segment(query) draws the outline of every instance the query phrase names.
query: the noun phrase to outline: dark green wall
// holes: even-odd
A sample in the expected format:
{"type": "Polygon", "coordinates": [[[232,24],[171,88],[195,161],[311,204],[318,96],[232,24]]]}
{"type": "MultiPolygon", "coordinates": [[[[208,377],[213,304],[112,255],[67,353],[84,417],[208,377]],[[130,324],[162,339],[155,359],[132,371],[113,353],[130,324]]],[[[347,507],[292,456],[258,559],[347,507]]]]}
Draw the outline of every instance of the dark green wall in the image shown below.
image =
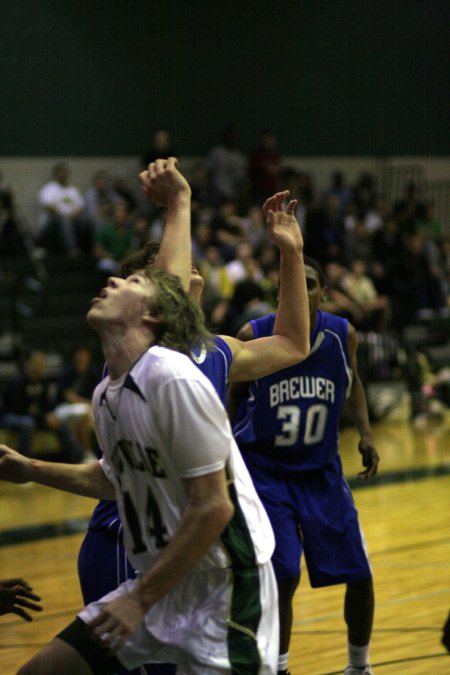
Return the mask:
{"type": "Polygon", "coordinates": [[[254,147],[260,128],[271,127],[276,131],[284,155],[450,155],[449,62],[450,0],[305,0],[267,1],[111,0],[4,0],[0,5],[0,79],[1,85],[0,126],[0,155],[138,155],[148,144],[154,130],[163,126],[171,131],[179,155],[201,155],[216,141],[225,125],[234,125],[244,151],[254,147]]]}

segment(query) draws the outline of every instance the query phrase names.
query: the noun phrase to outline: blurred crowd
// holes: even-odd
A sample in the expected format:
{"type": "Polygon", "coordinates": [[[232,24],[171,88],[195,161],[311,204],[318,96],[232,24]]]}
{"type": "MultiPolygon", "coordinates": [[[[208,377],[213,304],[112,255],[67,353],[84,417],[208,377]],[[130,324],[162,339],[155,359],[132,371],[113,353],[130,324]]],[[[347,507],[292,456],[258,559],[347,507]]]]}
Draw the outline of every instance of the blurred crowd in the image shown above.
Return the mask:
{"type": "MultiPolygon", "coordinates": [[[[246,321],[271,313],[276,308],[279,279],[278,250],[267,237],[263,211],[264,201],[278,190],[287,189],[297,201],[296,216],[304,237],[306,254],[316,259],[325,271],[327,290],[325,309],[348,318],[360,333],[373,336],[361,344],[372,357],[374,336],[378,335],[375,347],[382,367],[386,369],[389,336],[400,336],[404,328],[419,320],[449,315],[450,261],[450,236],[436,215],[435,205],[422,199],[417,184],[407,183],[402,199],[387,204],[372,174],[364,171],[352,185],[341,171],[334,171],[325,190],[317,190],[312,175],[286,164],[279,151],[276,135],[270,130],[264,130],[254,151],[249,157],[239,148],[233,129],[226,129],[220,142],[186,172],[192,191],[192,223],[193,261],[204,278],[203,308],[212,331],[233,336],[246,321]]],[[[168,132],[160,129],[137,163],[136,176],[120,170],[112,175],[103,169],[93,174],[90,187],[84,193],[71,181],[70,166],[62,160],[53,166],[51,180],[44,182],[36,197],[37,216],[31,233],[32,253],[45,261],[46,256],[89,257],[101,275],[118,273],[123,262],[149,240],[161,240],[166,212],[146,200],[138,185],[137,174],[157,159],[177,155],[168,132]]],[[[54,434],[69,454],[65,461],[81,461],[95,449],[90,421],[90,396],[99,376],[100,363],[94,363],[89,347],[79,345],[56,380],[48,377],[44,353],[33,352],[23,358],[19,375],[8,382],[0,409],[0,426],[17,432],[20,450],[25,455],[32,454],[33,438],[40,429],[54,434]]],[[[448,401],[448,372],[445,368],[444,396],[434,392],[443,370],[432,374],[424,355],[410,349],[405,374],[412,397],[412,418],[430,414],[428,400],[448,401]]],[[[15,206],[21,197],[4,184],[0,173],[0,256],[31,255],[15,206]]]]}
{"type": "MultiPolygon", "coordinates": [[[[282,160],[275,133],[270,130],[262,131],[255,151],[248,156],[239,148],[234,129],[225,129],[222,139],[188,173],[192,194],[192,220],[193,258],[205,279],[204,309],[212,329],[233,335],[244,320],[269,312],[276,306],[278,282],[278,251],[267,238],[262,208],[265,199],[279,189],[289,189],[292,198],[298,199],[296,214],[305,239],[305,253],[317,259],[325,269],[328,290],[327,309],[348,317],[358,330],[399,331],[415,319],[449,314],[450,236],[437,217],[434,204],[422,200],[418,186],[412,182],[407,185],[402,199],[388,205],[379,190],[374,176],[364,171],[353,184],[348,184],[343,172],[336,171],[330,176],[327,188],[319,193],[311,175],[288,166],[282,160]]],[[[34,244],[42,255],[63,253],[73,257],[88,254],[94,256],[98,270],[110,275],[117,272],[123,260],[148,240],[161,238],[166,213],[144,200],[134,178],[124,171],[111,175],[106,171],[96,171],[89,189],[83,193],[70,179],[70,166],[60,161],[53,168],[51,180],[44,184],[36,196],[39,212],[33,233],[34,244]]],[[[0,183],[0,254],[22,253],[23,243],[15,219],[14,201],[21,197],[0,183]]],[[[177,154],[168,131],[160,130],[154,134],[152,146],[145,151],[140,159],[141,170],[154,160],[177,154]]]]}

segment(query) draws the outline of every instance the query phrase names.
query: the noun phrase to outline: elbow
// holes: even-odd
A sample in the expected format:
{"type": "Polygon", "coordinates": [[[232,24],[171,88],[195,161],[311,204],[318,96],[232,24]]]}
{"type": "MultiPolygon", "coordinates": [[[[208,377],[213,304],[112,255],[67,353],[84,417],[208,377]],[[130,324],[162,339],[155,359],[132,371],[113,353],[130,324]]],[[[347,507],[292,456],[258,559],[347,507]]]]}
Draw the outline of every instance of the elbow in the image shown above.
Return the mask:
{"type": "Polygon", "coordinates": [[[298,339],[289,351],[288,350],[287,357],[289,361],[289,365],[294,365],[306,359],[309,354],[310,350],[310,344],[309,335],[300,341],[298,339]]]}
{"type": "Polygon", "coordinates": [[[309,334],[302,342],[302,343],[299,349],[299,359],[297,360],[301,361],[305,360],[309,354],[311,346],[310,343],[309,334]]]}
{"type": "Polygon", "coordinates": [[[227,526],[231,520],[234,514],[235,509],[230,499],[223,499],[215,506],[214,511],[213,520],[215,525],[217,529],[217,536],[220,536],[227,526]]]}

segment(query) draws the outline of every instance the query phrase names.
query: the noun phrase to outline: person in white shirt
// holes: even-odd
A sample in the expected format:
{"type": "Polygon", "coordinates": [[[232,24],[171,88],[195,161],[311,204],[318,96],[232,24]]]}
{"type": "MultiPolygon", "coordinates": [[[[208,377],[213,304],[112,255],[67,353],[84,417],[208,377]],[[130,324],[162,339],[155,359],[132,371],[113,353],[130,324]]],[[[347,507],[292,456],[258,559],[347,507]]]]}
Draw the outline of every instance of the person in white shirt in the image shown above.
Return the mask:
{"type": "Polygon", "coordinates": [[[40,213],[38,221],[39,229],[37,244],[50,252],[64,252],[74,256],[80,249],[87,251],[92,245],[91,226],[84,216],[85,201],[79,189],[69,182],[69,169],[65,163],[61,162],[53,167],[53,179],[44,185],[39,192],[39,199],[40,213]]]}
{"type": "Polygon", "coordinates": [[[0,446],[0,478],[18,483],[32,481],[87,496],[117,500],[128,556],[139,572],[138,578],[126,581],[106,596],[88,605],[68,627],[18,671],[20,675],[65,675],[113,674],[124,667],[130,669],[155,660],[177,663],[177,673],[224,675],[238,672],[253,675],[273,675],[277,670],[278,632],[277,589],[270,560],[274,546],[273,533],[231,433],[227,415],[212,385],[187,356],[196,340],[210,340],[198,305],[183,292],[179,279],[160,271],[142,270],[124,279],[111,276],[86,316],[101,339],[109,374],[96,388],[93,400],[95,424],[104,459],[76,466],[29,460],[6,446],[0,446]]]}

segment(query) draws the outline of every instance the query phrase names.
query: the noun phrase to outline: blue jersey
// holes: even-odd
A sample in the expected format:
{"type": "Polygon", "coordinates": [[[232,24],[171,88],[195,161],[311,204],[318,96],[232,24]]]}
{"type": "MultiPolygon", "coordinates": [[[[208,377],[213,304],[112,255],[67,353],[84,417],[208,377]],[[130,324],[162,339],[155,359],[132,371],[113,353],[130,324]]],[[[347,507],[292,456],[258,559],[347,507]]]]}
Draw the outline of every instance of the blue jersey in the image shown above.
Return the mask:
{"type": "MultiPolygon", "coordinates": [[[[249,397],[240,407],[233,429],[236,440],[245,458],[246,452],[258,453],[258,463],[272,470],[287,473],[316,469],[325,466],[334,459],[338,451],[339,419],[344,402],[350,391],[352,380],[352,374],[347,344],[348,332],[348,321],[326,312],[318,312],[315,326],[311,334],[311,351],[304,361],[257,380],[251,384],[249,397]]],[[[251,322],[256,338],[272,335],[276,315],[271,315],[251,322]]]]}
{"type": "MultiPolygon", "coordinates": [[[[203,345],[193,349],[191,353],[192,360],[199,369],[210,381],[216,390],[222,403],[226,408],[226,394],[229,372],[232,360],[232,354],[230,349],[226,342],[219,336],[215,336],[213,348],[209,350],[203,345]]],[[[108,530],[111,534],[116,535],[121,528],[121,523],[118,514],[116,502],[102,500],[96,506],[89,522],[89,529],[96,530],[108,530]]],[[[108,373],[105,369],[103,377],[108,373]]]]}
{"type": "Polygon", "coordinates": [[[228,386],[229,372],[232,361],[232,354],[230,348],[223,338],[214,335],[214,348],[207,351],[205,347],[193,349],[191,353],[192,360],[199,369],[210,381],[218,394],[222,403],[226,408],[227,384],[228,386]]]}

